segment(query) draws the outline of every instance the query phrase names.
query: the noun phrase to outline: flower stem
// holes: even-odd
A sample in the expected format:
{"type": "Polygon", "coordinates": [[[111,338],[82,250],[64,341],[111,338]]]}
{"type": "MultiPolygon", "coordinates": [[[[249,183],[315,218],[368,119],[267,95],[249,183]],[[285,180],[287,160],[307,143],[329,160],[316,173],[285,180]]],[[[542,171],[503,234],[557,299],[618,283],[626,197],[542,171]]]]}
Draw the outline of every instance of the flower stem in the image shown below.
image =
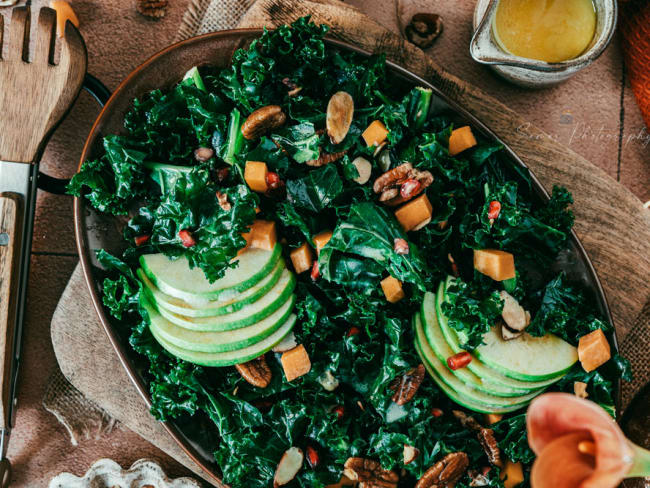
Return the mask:
{"type": "Polygon", "coordinates": [[[633,464],[630,470],[626,475],[626,478],[646,477],[650,477],[650,451],[647,450],[630,442],[630,446],[634,453],[634,457],[633,464]]]}

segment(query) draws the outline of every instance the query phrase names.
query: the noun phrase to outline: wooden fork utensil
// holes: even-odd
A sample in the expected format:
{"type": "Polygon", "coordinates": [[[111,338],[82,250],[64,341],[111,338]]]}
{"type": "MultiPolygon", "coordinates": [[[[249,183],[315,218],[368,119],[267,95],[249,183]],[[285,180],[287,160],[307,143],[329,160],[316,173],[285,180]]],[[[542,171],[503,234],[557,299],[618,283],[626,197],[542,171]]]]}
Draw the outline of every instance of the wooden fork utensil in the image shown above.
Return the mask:
{"type": "Polygon", "coordinates": [[[0,455],[0,488],[8,486],[11,476],[9,462],[6,458],[7,446],[15,408],[16,381],[20,358],[20,348],[31,247],[38,166],[38,162],[48,138],[73,104],[81,89],[87,66],[87,52],[81,35],[71,23],[67,21],[64,38],[60,38],[60,59],[54,64],[56,33],[56,12],[49,8],[42,8],[36,17],[33,30],[30,7],[13,8],[8,35],[3,35],[0,21],[0,54],[3,42],[7,44],[4,57],[0,58],[0,455]],[[35,36],[30,53],[30,31],[35,36]]]}

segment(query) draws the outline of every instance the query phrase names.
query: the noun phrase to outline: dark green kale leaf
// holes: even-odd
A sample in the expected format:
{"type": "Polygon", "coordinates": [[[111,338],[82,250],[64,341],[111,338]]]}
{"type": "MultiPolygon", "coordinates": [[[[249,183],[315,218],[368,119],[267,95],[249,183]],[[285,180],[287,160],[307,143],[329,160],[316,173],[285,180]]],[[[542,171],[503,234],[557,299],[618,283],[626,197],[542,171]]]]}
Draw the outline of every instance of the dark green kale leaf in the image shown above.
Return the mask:
{"type": "Polygon", "coordinates": [[[446,295],[447,299],[442,305],[443,311],[447,317],[449,325],[457,331],[463,348],[471,350],[479,346],[482,342],[482,337],[496,323],[500,316],[503,308],[503,303],[498,292],[492,289],[488,279],[476,272],[474,280],[467,282],[457,279],[448,287],[446,295]]]}
{"type": "MultiPolygon", "coordinates": [[[[340,222],[335,229],[332,237],[320,253],[319,266],[321,273],[326,280],[334,281],[337,275],[336,264],[343,262],[336,258],[337,253],[359,256],[379,264],[391,275],[402,281],[412,283],[424,289],[423,280],[421,275],[425,268],[416,245],[410,245],[409,254],[398,254],[395,250],[395,239],[406,239],[406,235],[393,215],[389,214],[387,210],[370,202],[365,202],[351,206],[347,219],[340,222]]],[[[374,274],[374,265],[368,262],[368,266],[374,274]]]]}
{"type": "Polygon", "coordinates": [[[85,161],[78,173],[74,175],[67,189],[69,194],[79,197],[84,195],[97,210],[115,215],[121,215],[126,214],[131,204],[143,195],[145,186],[145,176],[143,163],[147,154],[141,150],[126,137],[114,135],[109,135],[103,141],[105,153],[98,159],[85,161]]]}
{"type": "Polygon", "coordinates": [[[179,172],[173,181],[174,185],[161,197],[160,201],[140,208],[139,212],[129,223],[124,232],[126,240],[133,242],[133,238],[140,235],[150,235],[149,243],[143,248],[132,247],[127,250],[127,257],[144,252],[162,252],[169,256],[185,255],[192,267],[197,266],[201,268],[209,280],[213,281],[223,276],[225,270],[234,265],[231,261],[246,243],[241,234],[247,231],[255,217],[255,210],[259,201],[257,196],[244,185],[240,185],[218,189],[211,180],[209,168],[196,166],[191,172],[179,172]],[[191,247],[185,247],[179,235],[180,230],[189,230],[197,244],[191,247]],[[226,196],[231,208],[225,209],[219,205],[216,195],[217,190],[226,196]]]}
{"type": "Polygon", "coordinates": [[[321,136],[317,134],[313,124],[309,122],[304,122],[299,124],[282,129],[271,135],[270,138],[276,143],[294,160],[299,163],[304,163],[308,161],[318,159],[320,151],[319,148],[321,141],[321,136]]]}
{"type": "Polygon", "coordinates": [[[577,345],[579,337],[597,329],[601,329],[606,332],[611,330],[611,324],[597,317],[593,312],[593,304],[579,288],[569,283],[564,273],[560,273],[545,286],[542,292],[531,299],[539,304],[526,331],[533,336],[542,336],[549,332],[555,334],[572,344],[577,345]]]}
{"type": "Polygon", "coordinates": [[[333,163],[310,171],[306,176],[298,179],[291,180],[287,180],[286,184],[288,201],[297,206],[308,210],[317,213],[328,207],[340,194],[343,189],[343,184],[336,167],[333,163]]]}

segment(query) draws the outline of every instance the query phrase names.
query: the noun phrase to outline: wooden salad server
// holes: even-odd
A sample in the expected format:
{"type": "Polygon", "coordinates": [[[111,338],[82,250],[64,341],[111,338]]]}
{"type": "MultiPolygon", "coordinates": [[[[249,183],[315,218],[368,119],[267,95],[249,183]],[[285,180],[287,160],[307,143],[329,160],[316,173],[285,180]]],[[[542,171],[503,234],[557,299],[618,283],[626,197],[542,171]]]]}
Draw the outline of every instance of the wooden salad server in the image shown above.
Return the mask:
{"type": "Polygon", "coordinates": [[[34,29],[30,29],[32,21],[30,7],[21,7],[13,9],[9,31],[4,35],[0,21],[0,54],[3,42],[7,43],[4,56],[0,61],[0,455],[0,488],[8,486],[11,476],[9,462],[6,458],[7,447],[15,406],[16,382],[20,357],[20,348],[31,247],[38,166],[38,162],[49,136],[70,108],[80,91],[86,73],[87,61],[86,47],[81,36],[71,23],[67,22],[64,35],[60,40],[60,59],[54,64],[56,12],[49,8],[42,8],[38,13],[34,29]],[[34,31],[33,51],[29,52],[30,30],[34,31]]]}

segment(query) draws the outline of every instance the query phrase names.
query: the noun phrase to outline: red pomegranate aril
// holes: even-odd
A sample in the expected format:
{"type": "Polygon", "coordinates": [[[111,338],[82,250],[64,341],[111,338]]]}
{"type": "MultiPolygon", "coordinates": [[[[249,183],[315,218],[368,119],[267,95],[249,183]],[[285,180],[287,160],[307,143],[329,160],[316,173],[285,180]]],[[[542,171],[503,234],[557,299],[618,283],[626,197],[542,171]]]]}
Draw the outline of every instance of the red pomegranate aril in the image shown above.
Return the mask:
{"type": "Polygon", "coordinates": [[[432,416],[436,417],[437,418],[442,416],[444,412],[441,409],[437,408],[432,408],[431,411],[432,416]]]}
{"type": "Polygon", "coordinates": [[[471,354],[465,350],[447,358],[447,364],[451,370],[457,370],[466,366],[471,362],[472,358],[471,354]]]}
{"type": "Polygon", "coordinates": [[[217,178],[219,182],[223,181],[229,176],[230,168],[226,167],[217,170],[217,178]]]}
{"type": "Polygon", "coordinates": [[[404,239],[400,238],[395,238],[394,241],[394,250],[397,254],[404,255],[408,255],[410,250],[408,242],[404,239]]]}
{"type": "Polygon", "coordinates": [[[138,246],[144,245],[146,243],[150,240],[150,235],[139,235],[141,236],[136,236],[134,239],[135,245],[138,246]]]}
{"type": "Polygon", "coordinates": [[[320,273],[318,264],[318,260],[315,260],[312,266],[311,274],[310,275],[312,280],[315,281],[319,279],[320,277],[320,273]]]}
{"type": "Polygon", "coordinates": [[[181,240],[182,243],[184,247],[188,248],[192,247],[196,245],[196,241],[193,236],[191,232],[185,229],[184,229],[180,231],[179,230],[178,236],[181,240]]]}
{"type": "Polygon", "coordinates": [[[337,405],[332,411],[337,414],[338,419],[341,419],[345,414],[345,409],[343,405],[337,405]]]}
{"type": "Polygon", "coordinates": [[[320,457],[318,452],[315,448],[311,446],[307,446],[306,450],[306,454],[307,460],[311,468],[314,469],[319,465],[320,461],[320,457]]]}
{"type": "Polygon", "coordinates": [[[489,205],[488,214],[488,218],[493,220],[498,218],[499,215],[501,210],[501,205],[499,201],[491,201],[489,205]]]}
{"type": "Polygon", "coordinates": [[[416,179],[410,178],[403,182],[400,189],[400,194],[404,199],[408,199],[418,193],[421,187],[421,183],[416,179]]]}
{"type": "Polygon", "coordinates": [[[273,405],[273,403],[269,400],[259,400],[253,404],[257,409],[263,412],[270,410],[273,405]]]}
{"type": "Polygon", "coordinates": [[[350,337],[359,334],[361,331],[358,327],[354,326],[352,326],[347,332],[347,337],[350,337]]]}
{"type": "Polygon", "coordinates": [[[279,175],[275,172],[268,172],[266,176],[266,183],[270,190],[272,190],[276,189],[280,186],[281,182],[279,175]]]}

